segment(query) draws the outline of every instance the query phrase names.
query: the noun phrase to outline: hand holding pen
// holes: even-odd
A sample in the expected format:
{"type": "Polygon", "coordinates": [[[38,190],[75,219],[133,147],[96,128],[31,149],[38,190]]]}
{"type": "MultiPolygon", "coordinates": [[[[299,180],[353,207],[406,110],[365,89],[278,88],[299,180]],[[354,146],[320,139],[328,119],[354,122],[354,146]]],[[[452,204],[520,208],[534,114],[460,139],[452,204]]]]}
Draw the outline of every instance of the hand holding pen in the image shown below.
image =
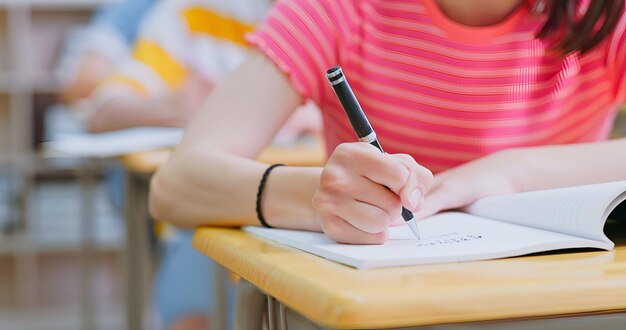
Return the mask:
{"type": "MultiPolygon", "coordinates": [[[[380,146],[364,114],[365,121],[350,119],[358,137],[365,143],[345,143],[338,146],[329,159],[321,175],[320,184],[313,199],[313,205],[320,213],[322,227],[327,236],[341,243],[368,244],[381,244],[385,242],[390,224],[402,216],[405,221],[413,220],[411,210],[419,210],[423,205],[423,196],[432,181],[432,175],[430,171],[416,163],[411,156],[400,154],[391,155],[381,152],[380,146]],[[366,137],[371,140],[364,141],[366,137]]],[[[344,109],[361,110],[356,99],[344,98],[340,95],[344,109]]],[[[417,226],[413,226],[412,230],[418,235],[417,226]]],[[[414,224],[414,220],[408,224],[414,224]]]]}

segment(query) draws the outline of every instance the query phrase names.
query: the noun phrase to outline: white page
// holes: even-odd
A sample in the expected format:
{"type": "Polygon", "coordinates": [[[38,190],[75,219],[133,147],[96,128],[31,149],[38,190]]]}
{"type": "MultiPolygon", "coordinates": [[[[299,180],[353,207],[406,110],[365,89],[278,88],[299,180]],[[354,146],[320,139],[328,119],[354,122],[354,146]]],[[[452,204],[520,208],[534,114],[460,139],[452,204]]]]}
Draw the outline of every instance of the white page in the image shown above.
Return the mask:
{"type": "Polygon", "coordinates": [[[64,155],[78,157],[111,157],[158,148],[173,147],[179,144],[182,140],[184,132],[182,128],[150,127],[138,127],[103,133],[80,133],[58,134],[56,140],[47,143],[47,147],[64,155]]]}
{"type": "Polygon", "coordinates": [[[521,193],[483,198],[472,205],[468,209],[468,213],[483,217],[500,220],[523,225],[613,244],[603,233],[604,224],[611,211],[626,198],[626,181],[614,182],[521,193]]]}
{"type": "Polygon", "coordinates": [[[383,245],[353,245],[339,244],[327,238],[324,234],[311,232],[253,227],[247,227],[243,229],[259,236],[312,253],[331,260],[358,268],[374,268],[490,259],[514,256],[543,251],[564,248],[591,247],[611,249],[610,245],[604,243],[482,218],[462,213],[449,212],[436,215],[418,223],[423,236],[422,240],[417,240],[406,225],[391,228],[388,242],[383,245]]]}

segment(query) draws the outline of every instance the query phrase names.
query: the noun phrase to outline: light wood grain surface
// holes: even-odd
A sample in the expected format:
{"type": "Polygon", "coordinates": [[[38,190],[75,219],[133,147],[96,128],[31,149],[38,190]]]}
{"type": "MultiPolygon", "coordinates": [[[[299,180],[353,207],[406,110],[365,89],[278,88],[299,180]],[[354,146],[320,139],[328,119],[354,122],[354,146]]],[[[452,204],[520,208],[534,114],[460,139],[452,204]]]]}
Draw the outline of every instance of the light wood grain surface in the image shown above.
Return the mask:
{"type": "Polygon", "coordinates": [[[157,169],[168,160],[172,153],[172,149],[161,149],[159,150],[154,150],[129,154],[120,157],[122,163],[126,169],[132,172],[150,174],[156,172],[157,169]]]}
{"type": "MultiPolygon", "coordinates": [[[[259,155],[258,160],[269,164],[278,163],[283,163],[292,166],[320,166],[324,164],[326,159],[326,154],[324,146],[321,140],[317,140],[306,143],[297,144],[293,146],[283,147],[272,146],[267,148],[259,155]]],[[[154,173],[160,166],[166,162],[171,155],[172,151],[170,148],[165,150],[158,150],[135,153],[123,156],[121,160],[123,164],[130,172],[149,174],[154,173]]]]}
{"type": "Polygon", "coordinates": [[[259,288],[313,321],[328,327],[344,329],[397,327],[465,322],[548,317],[581,314],[626,311],[626,222],[613,226],[611,237],[619,246],[612,252],[585,251],[573,253],[548,254],[488,261],[446,264],[367,270],[356,270],[315,256],[254,237],[237,229],[201,228],[195,234],[193,244],[200,251],[259,288]]]}

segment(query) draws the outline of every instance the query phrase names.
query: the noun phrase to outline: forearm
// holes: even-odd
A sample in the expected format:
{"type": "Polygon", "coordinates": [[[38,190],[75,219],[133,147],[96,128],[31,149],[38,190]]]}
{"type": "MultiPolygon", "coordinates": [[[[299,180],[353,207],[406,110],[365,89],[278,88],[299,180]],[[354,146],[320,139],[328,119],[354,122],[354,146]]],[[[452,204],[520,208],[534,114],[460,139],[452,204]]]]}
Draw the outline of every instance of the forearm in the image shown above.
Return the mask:
{"type": "Polygon", "coordinates": [[[582,144],[524,148],[515,150],[515,157],[518,161],[515,181],[519,191],[528,191],[597,183],[621,180],[626,180],[626,152],[626,139],[620,139],[603,142],[582,144]]]}
{"type": "MultiPolygon", "coordinates": [[[[178,150],[172,160],[163,166],[153,178],[151,185],[150,206],[152,215],[159,219],[163,219],[182,227],[195,227],[201,225],[234,226],[259,225],[255,209],[257,191],[263,173],[268,165],[224,152],[203,148],[183,149],[178,150]]],[[[263,194],[262,209],[267,222],[274,227],[320,230],[315,219],[316,215],[311,205],[312,196],[318,184],[321,169],[317,168],[280,167],[273,170],[268,178],[263,194]]]]}
{"type": "Polygon", "coordinates": [[[137,95],[124,95],[111,100],[87,118],[87,125],[90,131],[95,132],[104,132],[132,127],[145,126],[181,127],[186,124],[182,119],[183,116],[176,112],[179,110],[172,98],[162,98],[158,99],[148,98],[137,95]]]}
{"type": "MultiPolygon", "coordinates": [[[[301,97],[291,85],[286,76],[262,55],[255,53],[232,75],[215,89],[186,129],[184,140],[170,159],[153,177],[150,193],[150,210],[154,217],[180,226],[191,227],[202,225],[238,226],[259,224],[255,211],[257,190],[262,176],[268,165],[252,160],[270,143],[273,136],[300,103],[301,97]]],[[[278,167],[269,175],[263,195],[262,209],[268,224],[278,227],[319,230],[312,206],[312,198],[319,182],[321,168],[278,167]]]]}
{"type": "MultiPolygon", "coordinates": [[[[68,105],[71,105],[76,102],[89,96],[100,83],[113,71],[113,65],[110,60],[101,54],[91,52],[83,55],[78,64],[76,70],[72,70],[71,60],[65,60],[66,63],[61,64],[61,72],[74,72],[76,73],[64,79],[68,79],[60,92],[60,101],[68,105]]],[[[69,54],[69,58],[73,57],[69,54]]]]}

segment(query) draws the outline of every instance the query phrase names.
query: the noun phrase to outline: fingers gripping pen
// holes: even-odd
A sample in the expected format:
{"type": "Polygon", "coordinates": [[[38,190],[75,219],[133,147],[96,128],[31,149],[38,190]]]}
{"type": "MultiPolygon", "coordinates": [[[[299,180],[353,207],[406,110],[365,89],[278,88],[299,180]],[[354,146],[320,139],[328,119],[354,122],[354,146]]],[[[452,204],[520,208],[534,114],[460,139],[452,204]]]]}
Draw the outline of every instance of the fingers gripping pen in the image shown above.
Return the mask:
{"type": "MultiPolygon", "coordinates": [[[[345,112],[360,142],[366,142],[374,146],[383,152],[382,146],[377,139],[376,135],[360,105],[357,100],[340,66],[335,66],[327,71],[327,77],[345,112]]],[[[420,240],[420,233],[412,212],[403,207],[402,210],[402,216],[416,237],[420,240]]]]}

